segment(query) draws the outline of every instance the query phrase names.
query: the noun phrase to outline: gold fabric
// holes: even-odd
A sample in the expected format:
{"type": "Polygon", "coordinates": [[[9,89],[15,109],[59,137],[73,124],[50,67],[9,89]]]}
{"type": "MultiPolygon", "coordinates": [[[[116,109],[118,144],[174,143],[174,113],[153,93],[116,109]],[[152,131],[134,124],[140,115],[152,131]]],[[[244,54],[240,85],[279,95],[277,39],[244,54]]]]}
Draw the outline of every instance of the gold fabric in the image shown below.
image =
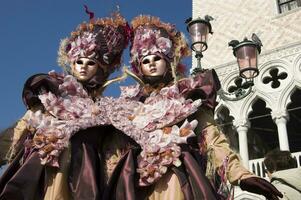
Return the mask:
{"type": "Polygon", "coordinates": [[[234,152],[229,146],[229,144],[224,134],[220,132],[219,131],[216,125],[210,125],[212,126],[208,126],[205,130],[205,138],[207,145],[207,153],[210,155],[207,157],[211,158],[211,163],[207,163],[212,165],[212,166],[215,171],[221,168],[223,164],[224,159],[228,157],[228,166],[226,170],[226,175],[229,182],[234,185],[238,185],[239,180],[250,177],[255,176],[243,166],[237,153],[234,152]]]}
{"type": "Polygon", "coordinates": [[[70,163],[70,148],[68,148],[61,154],[60,163],[60,169],[56,169],[52,167],[46,168],[46,173],[48,178],[47,183],[47,188],[46,193],[44,197],[44,200],[67,200],[71,199],[70,194],[69,196],[68,180],[67,182],[68,174],[68,170],[70,163]]]}
{"type": "Polygon", "coordinates": [[[202,130],[202,132],[204,139],[204,143],[203,143],[206,154],[207,153],[209,160],[207,164],[207,168],[206,175],[210,177],[215,174],[211,172],[215,172],[223,166],[224,159],[228,158],[228,166],[226,170],[226,175],[229,182],[234,185],[238,185],[239,180],[255,176],[243,166],[237,153],[236,153],[230,148],[229,143],[226,137],[218,128],[215,122],[212,111],[208,109],[202,107],[198,110],[196,119],[198,120],[199,124],[198,130],[202,130]]]}
{"type": "Polygon", "coordinates": [[[102,148],[102,152],[104,152],[105,163],[104,164],[106,178],[106,182],[108,182],[116,166],[129,147],[130,143],[128,137],[121,133],[115,132],[111,133],[110,132],[110,137],[108,137],[104,140],[102,148]]]}
{"type": "Polygon", "coordinates": [[[8,151],[6,157],[10,163],[16,154],[20,149],[20,145],[24,146],[22,145],[24,144],[20,144],[20,140],[22,136],[25,136],[25,134],[29,133],[29,129],[28,131],[27,126],[26,120],[29,116],[29,111],[27,111],[24,115],[17,123],[13,130],[12,142],[8,151]]]}
{"type": "Polygon", "coordinates": [[[181,187],[178,179],[176,175],[170,171],[162,177],[156,184],[154,190],[151,194],[147,199],[150,200],[184,200],[184,195],[181,189],[181,187]]]}
{"type": "MultiPolygon", "coordinates": [[[[224,159],[228,158],[228,166],[226,170],[226,175],[228,180],[231,184],[238,185],[239,180],[255,176],[243,166],[238,155],[230,148],[229,143],[223,133],[217,127],[211,110],[201,107],[196,113],[193,118],[198,120],[198,126],[196,129],[196,133],[203,134],[203,138],[204,140],[202,144],[206,154],[208,155],[209,160],[207,164],[208,168],[206,174],[210,178],[215,178],[209,176],[214,176],[216,171],[218,171],[223,165],[224,159]]],[[[166,200],[173,199],[180,200],[185,199],[178,179],[174,173],[169,172],[161,178],[156,184],[153,192],[148,198],[148,200],[166,200]]]]}
{"type": "Polygon", "coordinates": [[[16,144],[21,137],[27,130],[27,126],[26,119],[29,118],[29,111],[27,111],[24,116],[20,119],[14,129],[13,140],[13,145],[16,144]]]}
{"type": "Polygon", "coordinates": [[[13,132],[13,136],[11,145],[9,150],[6,156],[9,162],[11,162],[17,152],[18,151],[20,150],[20,146],[22,146],[24,145],[20,143],[20,139],[27,136],[25,134],[36,131],[28,127],[27,120],[30,116],[30,114],[29,116],[30,111],[35,112],[39,110],[43,111],[43,108],[41,108],[41,105],[36,105],[38,106],[34,106],[29,110],[27,110],[23,117],[19,120],[14,128],[13,132]]]}

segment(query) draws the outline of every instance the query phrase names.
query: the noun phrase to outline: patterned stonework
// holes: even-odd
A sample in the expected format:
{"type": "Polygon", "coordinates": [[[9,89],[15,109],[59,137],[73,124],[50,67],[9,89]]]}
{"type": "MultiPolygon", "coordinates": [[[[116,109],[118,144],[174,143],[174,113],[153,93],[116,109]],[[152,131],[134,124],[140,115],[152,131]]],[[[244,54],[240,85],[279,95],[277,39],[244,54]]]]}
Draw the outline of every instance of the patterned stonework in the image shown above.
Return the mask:
{"type": "Polygon", "coordinates": [[[195,18],[199,16],[202,17],[207,14],[211,15],[215,20],[211,22],[214,34],[209,36],[208,49],[204,54],[204,58],[202,60],[203,67],[207,68],[215,67],[236,60],[233,56],[231,48],[227,46],[229,41],[233,39],[237,39],[241,41],[245,36],[250,37],[254,32],[258,35],[262,41],[263,45],[262,53],[294,43],[301,40],[301,9],[299,8],[286,14],[279,15],[275,4],[276,0],[265,1],[263,0],[217,0],[213,1],[205,0],[193,0],[193,17],[195,18]]]}
{"type": "MultiPolygon", "coordinates": [[[[296,88],[301,88],[301,7],[283,14],[279,15],[277,8],[277,0],[193,0],[193,18],[202,17],[206,15],[212,16],[215,20],[211,22],[214,34],[209,36],[208,47],[207,51],[203,52],[202,64],[203,68],[215,68],[216,71],[221,81],[223,89],[227,91],[230,86],[233,86],[235,78],[238,76],[238,69],[236,61],[228,44],[230,40],[236,39],[240,41],[245,37],[251,38],[252,33],[256,33],[262,41],[263,45],[262,51],[259,58],[259,76],[254,79],[254,86],[250,94],[246,97],[238,101],[228,101],[218,98],[219,104],[216,110],[216,115],[220,112],[222,107],[226,107],[229,111],[229,115],[234,117],[233,123],[235,126],[242,125],[246,127],[248,116],[252,110],[252,106],[257,99],[265,101],[266,107],[271,109],[271,117],[277,120],[288,120],[287,107],[291,101],[291,96],[296,88]]],[[[264,199],[263,196],[259,196],[249,193],[239,191],[239,188],[235,188],[236,192],[235,199],[264,199]]],[[[194,58],[193,65],[195,66],[196,62],[194,58]]],[[[248,157],[241,158],[246,161],[248,157]]]]}
{"type": "Polygon", "coordinates": [[[215,68],[220,79],[224,90],[227,90],[233,83],[238,74],[237,64],[231,48],[227,46],[229,41],[235,39],[242,40],[246,35],[249,39],[254,32],[262,39],[263,46],[259,61],[259,65],[260,75],[254,81],[254,85],[252,93],[247,97],[237,102],[220,101],[220,106],[224,105],[229,109],[232,116],[236,118],[246,118],[251,109],[252,105],[257,98],[260,98],[267,102],[267,107],[272,107],[276,110],[283,109],[290,101],[290,96],[295,87],[300,87],[301,67],[301,7],[287,13],[279,15],[277,10],[276,1],[250,0],[218,0],[214,1],[204,0],[193,0],[193,18],[200,16],[210,15],[215,19],[212,24],[214,34],[209,37],[208,46],[208,50],[203,53],[202,66],[205,68],[215,68]],[[270,75],[271,70],[277,68],[279,74],[284,73],[288,74],[287,78],[280,80],[280,86],[276,88],[271,87],[272,82],[267,83],[263,83],[263,80],[270,75]]]}

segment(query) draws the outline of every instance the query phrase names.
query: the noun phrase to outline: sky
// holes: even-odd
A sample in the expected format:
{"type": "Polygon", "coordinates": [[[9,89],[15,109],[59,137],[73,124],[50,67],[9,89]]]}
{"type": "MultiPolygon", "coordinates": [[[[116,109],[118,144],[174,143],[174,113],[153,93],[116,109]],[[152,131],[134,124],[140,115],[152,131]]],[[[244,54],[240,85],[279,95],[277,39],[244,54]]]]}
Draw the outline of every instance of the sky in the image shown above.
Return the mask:
{"type": "MultiPolygon", "coordinates": [[[[51,70],[61,72],[60,68],[57,64],[57,52],[60,40],[68,36],[81,22],[89,20],[88,16],[84,11],[84,5],[87,5],[91,11],[95,12],[95,17],[104,17],[109,16],[111,12],[115,11],[118,4],[121,13],[129,22],[136,16],[142,14],[146,14],[160,17],[161,21],[172,23],[188,37],[185,20],[192,15],[192,0],[11,0],[1,1],[0,14],[0,68],[1,72],[0,83],[0,130],[7,128],[23,116],[26,110],[21,97],[23,86],[26,80],[32,75],[39,73],[46,73],[51,70]]],[[[119,96],[119,87],[117,83],[109,86],[103,94],[107,96],[119,96]]],[[[125,65],[129,65],[128,49],[124,52],[123,61],[125,65]]],[[[135,82],[129,79],[120,83],[120,85],[127,85],[135,82]]],[[[191,59],[187,59],[183,61],[187,66],[191,65],[191,59]]],[[[118,72],[111,76],[118,76],[118,72]]]]}

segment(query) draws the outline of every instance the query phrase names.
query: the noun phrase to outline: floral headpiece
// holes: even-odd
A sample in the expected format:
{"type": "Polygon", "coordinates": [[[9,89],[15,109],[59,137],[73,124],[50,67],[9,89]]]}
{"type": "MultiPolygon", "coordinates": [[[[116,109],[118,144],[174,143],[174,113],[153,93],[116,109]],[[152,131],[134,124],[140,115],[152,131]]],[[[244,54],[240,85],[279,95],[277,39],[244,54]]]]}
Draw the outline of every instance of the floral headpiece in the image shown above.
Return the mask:
{"type": "Polygon", "coordinates": [[[161,22],[159,18],[151,16],[140,15],[132,20],[131,25],[132,25],[133,33],[131,49],[131,62],[133,70],[136,74],[141,75],[139,67],[141,60],[146,56],[152,54],[159,54],[164,57],[167,61],[171,63],[171,66],[176,66],[176,72],[184,73],[183,65],[180,64],[180,60],[184,57],[190,55],[190,51],[185,38],[184,35],[176,30],[174,25],[167,23],[161,22]]]}
{"type": "Polygon", "coordinates": [[[111,73],[118,67],[120,66],[122,52],[127,46],[130,35],[130,29],[124,18],[118,13],[114,13],[112,17],[108,18],[94,19],[90,20],[90,22],[84,22],[80,24],[74,32],[72,32],[70,37],[65,39],[61,41],[59,52],[58,61],[59,65],[63,67],[67,72],[70,72],[70,65],[74,62],[81,57],[85,57],[94,59],[101,65],[105,72],[111,73]]]}

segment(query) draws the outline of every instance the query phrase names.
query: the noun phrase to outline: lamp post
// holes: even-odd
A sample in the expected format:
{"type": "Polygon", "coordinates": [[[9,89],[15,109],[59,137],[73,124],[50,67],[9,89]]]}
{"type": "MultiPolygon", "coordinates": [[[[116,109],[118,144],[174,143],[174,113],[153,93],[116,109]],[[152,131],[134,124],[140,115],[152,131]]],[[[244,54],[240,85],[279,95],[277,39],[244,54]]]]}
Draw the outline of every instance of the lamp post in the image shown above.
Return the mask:
{"type": "Polygon", "coordinates": [[[240,42],[237,40],[233,40],[229,42],[229,46],[233,47],[233,53],[237,60],[238,65],[239,69],[239,76],[246,81],[242,84],[242,87],[232,92],[226,92],[221,88],[218,93],[222,99],[230,101],[236,101],[241,99],[245,97],[250,94],[252,90],[252,86],[254,85],[253,79],[259,74],[258,65],[258,55],[260,54],[262,45],[260,39],[253,32],[252,36],[252,40],[248,40],[247,38],[240,42]]]}
{"type": "Polygon", "coordinates": [[[202,71],[201,63],[201,59],[203,56],[202,52],[206,51],[208,47],[207,44],[208,33],[212,34],[212,28],[210,22],[213,18],[211,16],[207,15],[203,19],[199,17],[199,18],[192,20],[192,18],[187,19],[186,22],[187,26],[187,30],[189,33],[192,41],[191,48],[195,53],[195,57],[197,58],[197,66],[192,73],[193,75],[197,73],[198,72],[202,71]]]}
{"type": "MultiPolygon", "coordinates": [[[[230,101],[236,101],[242,99],[252,92],[252,87],[254,84],[253,79],[260,73],[257,67],[258,59],[258,55],[260,54],[262,45],[260,39],[253,32],[251,40],[249,40],[246,38],[240,42],[237,40],[233,40],[229,42],[229,46],[233,47],[233,53],[237,60],[238,65],[239,69],[239,76],[245,80],[241,88],[231,92],[226,92],[221,88],[218,93],[222,99],[230,101]],[[248,89],[247,91],[244,89],[248,89]]],[[[201,64],[201,59],[203,56],[202,52],[208,49],[207,40],[209,32],[212,34],[212,29],[210,21],[214,19],[210,16],[206,15],[204,19],[198,18],[194,20],[190,17],[186,22],[188,31],[192,40],[191,49],[196,53],[195,56],[197,59],[197,66],[191,74],[194,75],[198,73],[203,71],[201,64]]]]}

